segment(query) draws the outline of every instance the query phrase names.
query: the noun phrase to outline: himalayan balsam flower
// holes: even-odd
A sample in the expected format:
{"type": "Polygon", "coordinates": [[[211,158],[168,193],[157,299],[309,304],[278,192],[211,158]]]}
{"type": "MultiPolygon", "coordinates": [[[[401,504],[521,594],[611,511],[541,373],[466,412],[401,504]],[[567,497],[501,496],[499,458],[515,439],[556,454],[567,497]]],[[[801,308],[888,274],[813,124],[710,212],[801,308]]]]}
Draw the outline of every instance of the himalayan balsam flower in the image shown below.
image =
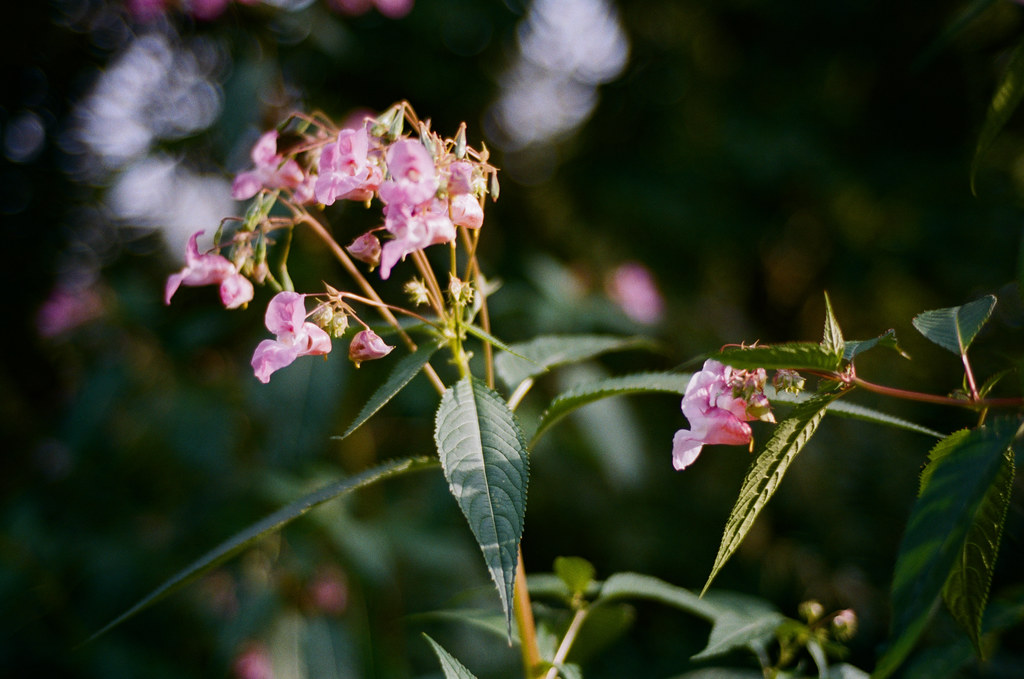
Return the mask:
{"type": "Polygon", "coordinates": [[[358,237],[346,247],[346,251],[353,257],[358,260],[375,267],[380,264],[381,250],[381,246],[377,237],[368,232],[358,237]]]}
{"type": "Polygon", "coordinates": [[[336,142],[325,147],[321,154],[319,165],[319,174],[315,186],[316,200],[326,205],[332,205],[336,200],[345,199],[360,201],[368,200],[379,187],[383,179],[381,170],[378,166],[369,162],[369,138],[365,126],[357,129],[344,129],[339,132],[336,142]]]}
{"type": "Polygon", "coordinates": [[[456,230],[449,216],[447,205],[442,201],[433,199],[416,207],[401,203],[386,206],[385,228],[396,238],[385,243],[382,248],[380,266],[382,279],[387,279],[392,268],[407,255],[431,245],[449,242],[456,237],[456,230]]]}
{"type": "Polygon", "coordinates": [[[199,254],[197,240],[204,232],[199,230],[190,237],[186,250],[186,266],[180,271],[168,277],[165,290],[165,304],[169,304],[179,285],[196,286],[215,284],[220,285],[220,298],[226,308],[233,309],[247,303],[253,298],[254,290],[251,282],[239,273],[231,262],[221,255],[213,254],[199,254]]]}
{"type": "Polygon", "coordinates": [[[387,355],[392,351],[394,347],[386,344],[377,334],[370,330],[363,330],[355,335],[349,347],[349,357],[358,369],[362,361],[379,359],[387,355]]]}
{"type": "Polygon", "coordinates": [[[627,262],[616,268],[607,281],[606,288],[609,296],[624,312],[629,318],[639,323],[654,324],[660,321],[664,308],[664,303],[653,277],[647,268],[637,262],[627,262]]]}
{"type": "Polygon", "coordinates": [[[766,379],[765,370],[741,371],[709,359],[700,371],[693,376],[687,386],[682,403],[682,410],[692,428],[677,431],[673,440],[673,466],[678,470],[684,469],[695,461],[703,446],[712,444],[747,445],[752,441],[752,431],[748,421],[757,420],[774,422],[767,399],[762,392],[766,379]]]}
{"type": "Polygon", "coordinates": [[[257,347],[251,363],[256,377],[263,383],[268,383],[272,373],[290,364],[299,356],[328,354],[331,349],[331,341],[329,335],[321,328],[305,320],[306,316],[304,296],[296,292],[284,291],[276,295],[268,305],[265,317],[265,324],[268,330],[276,335],[276,340],[263,340],[257,347]]]}
{"type": "Polygon", "coordinates": [[[232,195],[235,200],[246,200],[256,195],[262,188],[275,189],[295,189],[301,186],[305,179],[303,171],[294,159],[284,160],[283,156],[277,153],[278,131],[270,130],[261,136],[252,150],[251,157],[255,165],[255,169],[238,174],[232,185],[232,195]]]}

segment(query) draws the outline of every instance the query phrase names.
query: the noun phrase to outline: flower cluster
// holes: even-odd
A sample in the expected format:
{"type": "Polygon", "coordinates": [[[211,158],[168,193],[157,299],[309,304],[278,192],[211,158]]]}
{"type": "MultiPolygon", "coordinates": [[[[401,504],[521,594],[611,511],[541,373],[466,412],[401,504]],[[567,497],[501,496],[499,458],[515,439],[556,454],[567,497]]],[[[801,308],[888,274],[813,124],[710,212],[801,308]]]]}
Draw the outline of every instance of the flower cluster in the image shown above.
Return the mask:
{"type": "MultiPolygon", "coordinates": [[[[302,356],[329,353],[332,336],[341,337],[351,317],[363,327],[350,342],[349,356],[355,365],[387,355],[392,349],[362,321],[350,302],[354,299],[381,309],[395,308],[380,302],[330,288],[307,319],[303,295],[294,292],[285,266],[292,230],[303,223],[313,228],[352,273],[350,257],[379,269],[381,279],[388,279],[399,262],[430,246],[455,241],[460,229],[477,230],[484,224],[483,198],[497,195],[496,169],[488,164],[486,148],[481,152],[466,146],[464,125],[454,139],[443,139],[417,118],[403,102],[376,118],[368,118],[339,129],[322,117],[294,116],[276,129],[263,133],[251,151],[252,167],[237,175],[231,189],[235,200],[255,199],[231,238],[229,258],[216,253],[200,254],[193,234],[186,252],[186,267],[168,278],[165,299],[167,304],[179,286],[221,285],[221,302],[233,309],[253,300],[253,281],[281,290],[266,309],[266,327],[276,338],[261,342],[251,362],[257,378],[266,383],[272,373],[302,356]],[[354,238],[346,249],[338,246],[318,218],[311,212],[344,200],[363,203],[368,207],[379,201],[382,219],[378,226],[354,238]],[[273,246],[284,253],[276,274],[270,269],[268,251],[273,246]],[[413,123],[418,135],[414,137],[401,133],[406,119],[413,123]],[[291,217],[272,213],[276,205],[287,209],[291,217]]],[[[439,315],[444,316],[439,292],[428,297],[439,315]]]]}
{"type": "Polygon", "coordinates": [[[763,367],[752,371],[738,370],[709,359],[700,371],[693,376],[687,386],[682,403],[682,410],[692,428],[677,431],[673,439],[673,466],[678,470],[683,470],[695,461],[704,445],[720,444],[731,445],[750,445],[753,431],[747,422],[756,420],[775,422],[768,400],[763,391],[766,381],[766,373],[763,367]]]}

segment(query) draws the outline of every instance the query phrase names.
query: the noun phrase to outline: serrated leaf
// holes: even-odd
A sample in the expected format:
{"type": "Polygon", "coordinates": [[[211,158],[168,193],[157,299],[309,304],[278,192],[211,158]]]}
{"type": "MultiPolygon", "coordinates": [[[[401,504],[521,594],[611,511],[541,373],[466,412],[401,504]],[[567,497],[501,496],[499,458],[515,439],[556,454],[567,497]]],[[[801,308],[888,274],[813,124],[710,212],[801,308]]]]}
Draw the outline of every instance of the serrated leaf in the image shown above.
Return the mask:
{"type": "Polygon", "coordinates": [[[765,447],[751,466],[745,478],[736,502],[729,516],[714,565],[702,592],[706,592],[717,574],[741,543],[757,517],[777,489],[790,465],[811,437],[823,418],[829,404],[839,396],[841,392],[829,392],[818,395],[798,405],[790,416],[779,423],[765,447]]]}
{"type": "Polygon", "coordinates": [[[975,180],[980,161],[1019,105],[1024,92],[1024,41],[1014,49],[1001,79],[996,88],[979,135],[970,170],[970,184],[972,193],[976,193],[975,188],[975,180]]]}
{"type": "MultiPolygon", "coordinates": [[[[462,627],[471,627],[484,632],[496,639],[507,641],[508,637],[505,618],[502,612],[495,607],[484,609],[445,609],[435,610],[409,615],[404,618],[409,622],[418,624],[426,622],[450,622],[457,623],[462,627]]],[[[517,629],[513,628],[511,641],[514,645],[520,643],[517,629]]]]}
{"type": "Polygon", "coordinates": [[[943,598],[951,614],[969,636],[979,658],[986,660],[981,641],[982,620],[989,595],[1000,543],[1012,492],[1015,473],[1013,456],[1008,448],[1004,453],[1004,461],[981,503],[966,538],[962,552],[943,588],[943,598]]]}
{"type": "Polygon", "coordinates": [[[338,482],[330,484],[312,493],[305,495],[231,537],[178,572],[125,612],[90,637],[89,641],[96,639],[121,623],[218,566],[264,537],[280,530],[289,523],[317,506],[353,491],[394,476],[437,466],[437,461],[432,458],[409,458],[387,462],[371,469],[338,482]]]}
{"type": "Polygon", "coordinates": [[[908,354],[899,346],[894,329],[890,329],[878,337],[867,340],[857,341],[848,341],[844,343],[843,356],[844,360],[850,361],[856,356],[878,346],[891,349],[895,351],[904,358],[910,359],[908,354]]]}
{"type": "MultiPolygon", "coordinates": [[[[870,408],[853,403],[843,399],[829,404],[828,409],[829,414],[875,423],[922,434],[941,439],[947,435],[901,418],[870,408]]],[[[769,385],[764,388],[764,393],[772,403],[796,404],[806,402],[810,397],[803,393],[795,394],[779,391],[769,385]]]]}
{"type": "Polygon", "coordinates": [[[740,369],[753,369],[758,368],[775,369],[812,370],[834,372],[840,369],[842,362],[842,351],[833,351],[818,343],[803,342],[746,347],[727,347],[710,358],[740,369]]]}
{"type": "Polygon", "coordinates": [[[564,417],[580,407],[599,400],[615,396],[644,393],[671,393],[683,395],[691,375],[679,373],[639,373],[594,381],[578,385],[554,398],[541,417],[531,442],[531,448],[547,430],[564,417]]]}
{"type": "Polygon", "coordinates": [[[484,556],[484,560],[498,590],[508,629],[511,636],[513,586],[525,513],[528,478],[528,455],[525,442],[516,418],[502,398],[479,380],[466,377],[445,391],[436,416],[435,439],[443,470],[451,492],[467,520],[484,556]]]}
{"type": "Polygon", "coordinates": [[[584,594],[596,575],[595,567],[587,560],[577,557],[556,557],[554,564],[554,572],[565,584],[574,595],[580,595],[584,594]]]}
{"type": "Polygon", "coordinates": [[[715,619],[721,612],[711,601],[702,599],[688,589],[673,585],[652,576],[635,573],[618,573],[609,577],[601,586],[599,595],[594,604],[613,601],[641,599],[654,601],[675,607],[686,612],[710,621],[715,619]]]}
{"type": "Polygon", "coordinates": [[[833,311],[830,299],[827,293],[825,293],[826,316],[822,341],[821,346],[831,353],[838,355],[841,359],[843,353],[844,343],[842,332],[833,311]]]}
{"type": "Polygon", "coordinates": [[[434,652],[438,659],[444,673],[445,679],[477,679],[474,675],[440,645],[427,635],[423,634],[424,638],[429,642],[434,652]]]}
{"type": "MultiPolygon", "coordinates": [[[[463,326],[468,333],[489,344],[496,348],[508,353],[521,360],[532,363],[533,361],[527,357],[520,354],[510,346],[479,327],[471,324],[463,326]]],[[[539,369],[543,367],[536,363],[539,369]]]]}
{"type": "Polygon", "coordinates": [[[1020,425],[1019,421],[997,420],[979,429],[959,431],[940,441],[931,452],[931,462],[926,469],[921,492],[912,510],[896,563],[892,586],[893,621],[890,646],[881,659],[872,676],[881,679],[895,671],[909,653],[927,623],[943,589],[964,549],[969,531],[976,521],[985,499],[1004,465],[1004,456],[1020,425]]]}
{"type": "Polygon", "coordinates": [[[775,631],[786,618],[766,601],[750,596],[729,592],[713,592],[708,595],[708,603],[715,607],[716,613],[706,647],[690,659],[697,661],[725,654],[740,649],[748,649],[756,653],[765,648],[775,636],[775,631]]]}
{"type": "Polygon", "coordinates": [[[431,342],[422,345],[414,353],[406,355],[396,363],[385,382],[378,387],[356,417],[342,435],[332,438],[340,440],[346,438],[374,415],[406,386],[424,367],[439,347],[436,343],[431,342]]]}
{"type": "Polygon", "coordinates": [[[495,360],[495,369],[497,374],[508,387],[513,388],[525,380],[535,377],[553,367],[590,359],[608,352],[651,346],[651,342],[645,338],[595,335],[556,335],[539,337],[527,342],[509,345],[514,353],[500,353],[495,360]]]}
{"type": "Polygon", "coordinates": [[[923,312],[912,319],[913,326],[929,340],[958,355],[964,354],[990,316],[996,304],[996,296],[987,295],[979,299],[964,305],[927,311],[923,312]]]}

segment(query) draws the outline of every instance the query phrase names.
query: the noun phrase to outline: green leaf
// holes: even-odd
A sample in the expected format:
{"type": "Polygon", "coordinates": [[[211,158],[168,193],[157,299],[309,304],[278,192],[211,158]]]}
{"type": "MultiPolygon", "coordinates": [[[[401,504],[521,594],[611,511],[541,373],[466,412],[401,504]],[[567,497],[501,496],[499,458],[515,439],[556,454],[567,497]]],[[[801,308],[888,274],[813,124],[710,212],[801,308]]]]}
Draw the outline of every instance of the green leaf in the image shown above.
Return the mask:
{"type": "Polygon", "coordinates": [[[594,566],[587,560],[577,557],[556,557],[554,564],[554,572],[565,584],[574,595],[583,595],[593,581],[596,574],[594,566]]]}
{"type": "Polygon", "coordinates": [[[711,592],[706,599],[716,610],[713,626],[706,647],[690,659],[695,660],[702,660],[725,654],[740,649],[748,649],[756,653],[765,648],[775,635],[775,631],[785,618],[766,601],[750,596],[729,592],[711,592]]]}
{"type": "Polygon", "coordinates": [[[860,341],[848,341],[844,343],[843,356],[844,360],[850,361],[859,354],[879,346],[891,349],[895,351],[903,357],[908,359],[911,357],[899,346],[894,329],[890,329],[878,337],[872,339],[860,341]]]}
{"type": "Polygon", "coordinates": [[[314,508],[347,493],[367,486],[379,481],[406,473],[436,467],[436,459],[420,457],[390,461],[351,477],[331,484],[298,499],[238,533],[205,554],[170,578],[125,612],[90,637],[90,642],[121,623],[233,557],[257,541],[282,529],[285,525],[314,508]]]}
{"type": "Polygon", "coordinates": [[[375,414],[406,386],[424,367],[439,347],[435,342],[429,342],[419,347],[414,353],[406,355],[399,361],[395,365],[385,382],[378,387],[357,416],[341,436],[331,437],[339,440],[346,438],[375,414]]]}
{"type": "Polygon", "coordinates": [[[464,515],[483,553],[486,564],[498,590],[508,629],[511,636],[513,586],[524,520],[528,479],[528,456],[525,442],[516,418],[502,398],[479,380],[466,377],[444,392],[436,417],[435,440],[443,469],[451,491],[464,515]]]}
{"type": "Polygon", "coordinates": [[[976,193],[975,180],[981,159],[1010,118],[1018,106],[1024,93],[1024,41],[1014,49],[1001,80],[997,86],[981,129],[970,169],[970,184],[972,193],[976,193]]]}
{"type": "Polygon", "coordinates": [[[668,583],[652,576],[635,573],[618,573],[611,576],[601,585],[600,593],[594,604],[623,600],[641,599],[654,601],[671,606],[698,617],[711,621],[721,614],[721,610],[709,600],[702,599],[689,590],[668,583]]]}
{"type": "Polygon", "coordinates": [[[739,546],[760,512],[776,491],[791,463],[809,440],[822,420],[829,404],[842,393],[837,391],[820,394],[798,405],[790,416],[779,423],[765,447],[751,466],[744,481],[736,502],[729,516],[715,562],[702,593],[707,591],[716,575],[739,546]]]}
{"type": "Polygon", "coordinates": [[[452,656],[441,646],[426,634],[423,634],[424,638],[429,642],[437,657],[444,673],[445,679],[476,679],[476,677],[456,659],[452,656]]]}
{"type": "Polygon", "coordinates": [[[842,351],[833,351],[818,343],[804,342],[796,342],[770,345],[746,347],[727,347],[710,358],[740,369],[753,369],[757,368],[774,369],[812,370],[834,372],[840,369],[842,362],[842,351]]]}
{"type": "Polygon", "coordinates": [[[922,312],[912,319],[913,326],[926,337],[933,342],[957,355],[963,355],[989,318],[996,303],[996,296],[987,295],[965,305],[922,312]]]}
{"type": "Polygon", "coordinates": [[[652,346],[650,341],[644,338],[595,335],[555,335],[538,337],[528,342],[514,344],[509,347],[514,353],[507,352],[498,355],[495,360],[495,368],[498,375],[506,385],[512,388],[527,379],[533,378],[553,367],[586,360],[608,352],[652,346]]]}
{"type": "Polygon", "coordinates": [[[648,393],[670,393],[683,395],[691,375],[679,373],[639,373],[594,381],[578,385],[554,398],[543,414],[531,441],[531,448],[551,426],[573,411],[587,404],[609,397],[631,394],[648,393]]]}
{"type": "Polygon", "coordinates": [[[943,590],[943,598],[951,614],[969,636],[979,658],[986,659],[981,642],[982,620],[989,595],[1002,534],[1013,488],[1015,469],[1013,456],[1008,448],[1004,453],[1004,458],[995,478],[981,502],[967,536],[959,558],[955,563],[943,590]]]}
{"type": "MultiPolygon", "coordinates": [[[[946,434],[936,431],[895,416],[867,407],[841,400],[829,404],[827,413],[852,419],[856,419],[923,434],[939,439],[945,438],[946,434]]],[[[798,404],[805,402],[811,397],[803,393],[794,394],[777,390],[769,385],[764,388],[764,393],[772,403],[798,404]]]]}
{"type": "Polygon", "coordinates": [[[977,19],[997,1],[995,0],[974,0],[959,13],[942,31],[922,53],[915,59],[911,70],[916,73],[928,64],[952,42],[954,38],[964,30],[969,24],[977,19]]]}
{"type": "Polygon", "coordinates": [[[963,554],[969,532],[979,519],[991,487],[997,481],[1005,463],[1005,454],[1021,423],[1010,420],[997,420],[979,429],[959,431],[940,441],[931,452],[931,461],[924,473],[921,492],[912,510],[899,552],[892,584],[892,602],[893,614],[891,643],[872,675],[880,679],[891,675],[907,656],[926,625],[947,581],[963,554]]]}
{"type": "MultiPolygon", "coordinates": [[[[448,622],[458,623],[461,627],[471,627],[484,632],[490,637],[504,641],[508,640],[508,634],[504,614],[495,607],[484,609],[448,609],[434,610],[405,616],[405,620],[411,623],[448,622]]],[[[520,643],[517,629],[513,628],[511,641],[514,645],[520,643]]]]}
{"type": "Polygon", "coordinates": [[[841,358],[844,350],[844,342],[842,332],[833,311],[830,299],[827,293],[825,293],[826,315],[822,344],[821,342],[822,347],[831,353],[837,355],[841,358]]]}
{"type": "MultiPolygon", "coordinates": [[[[518,353],[509,345],[503,342],[481,328],[472,324],[462,325],[468,333],[489,344],[503,351],[508,353],[521,360],[526,361],[533,362],[531,359],[518,353]]],[[[537,364],[539,369],[544,367],[537,364]]]]}

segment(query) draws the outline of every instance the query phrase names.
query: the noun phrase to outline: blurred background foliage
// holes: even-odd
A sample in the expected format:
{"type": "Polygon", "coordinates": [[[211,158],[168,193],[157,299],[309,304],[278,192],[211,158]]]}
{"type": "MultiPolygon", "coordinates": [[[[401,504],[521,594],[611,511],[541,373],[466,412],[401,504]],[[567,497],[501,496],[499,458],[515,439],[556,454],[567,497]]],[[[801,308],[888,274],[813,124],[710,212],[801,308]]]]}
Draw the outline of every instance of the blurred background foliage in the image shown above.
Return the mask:
{"type": "MultiPolygon", "coordinates": [[[[92,644],[80,642],[208,548],[306,490],[389,457],[430,453],[434,393],[419,379],[367,426],[345,442],[334,442],[389,367],[369,363],[356,374],[341,354],[297,362],[263,387],[252,376],[248,357],[261,338],[265,289],[245,311],[224,312],[209,289],[184,290],[165,308],[162,281],[179,266],[187,235],[239,210],[227,188],[258,135],[295,109],[319,109],[338,119],[406,99],[444,135],[467,120],[471,145],[485,140],[502,172],[501,201],[488,207],[482,261],[502,286],[492,299],[495,334],[510,342],[549,332],[644,332],[662,342],[657,355],[629,353],[544,378],[521,411],[528,422],[559,389],[596,375],[675,367],[725,343],[818,339],[827,289],[848,338],[870,338],[894,326],[913,362],[879,351],[858,362],[861,375],[893,385],[943,393],[959,386],[960,366],[910,328],[912,314],[997,293],[1001,305],[974,352],[979,374],[992,375],[1021,343],[1021,304],[1016,284],[1024,193],[1024,124],[1014,118],[982,161],[974,197],[967,178],[975,141],[1001,70],[1024,29],[1024,8],[1008,1],[778,3],[764,1],[418,0],[413,7],[334,0],[226,4],[209,15],[161,3],[55,0],[5,7],[0,202],[5,253],[0,479],[0,664],[10,676],[138,677],[253,676],[269,661],[278,677],[440,677],[421,632],[432,634],[482,678],[508,676],[517,659],[501,640],[436,612],[496,603],[476,548],[438,472],[389,482],[323,508],[92,644]],[[609,273],[628,261],[646,265],[665,298],[661,315],[633,321],[608,296],[609,273]],[[954,35],[945,32],[970,5],[984,9],[954,35]]],[[[621,570],[645,572],[690,589],[702,586],[749,457],[737,448],[711,449],[685,474],[670,469],[671,434],[684,425],[676,398],[647,396],[592,405],[548,436],[534,453],[524,549],[530,571],[548,571],[557,555],[586,556],[602,578],[621,570]]],[[[827,420],[716,585],[767,598],[790,617],[805,598],[857,611],[861,621],[850,661],[870,669],[888,628],[887,589],[899,540],[930,440],[849,420],[827,420]]],[[[679,676],[706,641],[707,626],[674,611],[642,603],[628,632],[586,665],[587,677],[679,676]]],[[[341,270],[300,233],[291,270],[299,290],[344,283],[341,270]]],[[[1018,585],[1024,515],[1014,497],[993,592],[998,597],[1018,585]]],[[[1019,629],[1003,636],[989,665],[965,664],[963,676],[1020,676],[1024,640],[1019,629]]],[[[971,424],[965,414],[890,403],[890,410],[945,432],[971,424]]],[[[341,242],[366,230],[369,217],[356,205],[327,211],[341,242]]],[[[911,668],[960,637],[941,613],[911,668]]]]}

